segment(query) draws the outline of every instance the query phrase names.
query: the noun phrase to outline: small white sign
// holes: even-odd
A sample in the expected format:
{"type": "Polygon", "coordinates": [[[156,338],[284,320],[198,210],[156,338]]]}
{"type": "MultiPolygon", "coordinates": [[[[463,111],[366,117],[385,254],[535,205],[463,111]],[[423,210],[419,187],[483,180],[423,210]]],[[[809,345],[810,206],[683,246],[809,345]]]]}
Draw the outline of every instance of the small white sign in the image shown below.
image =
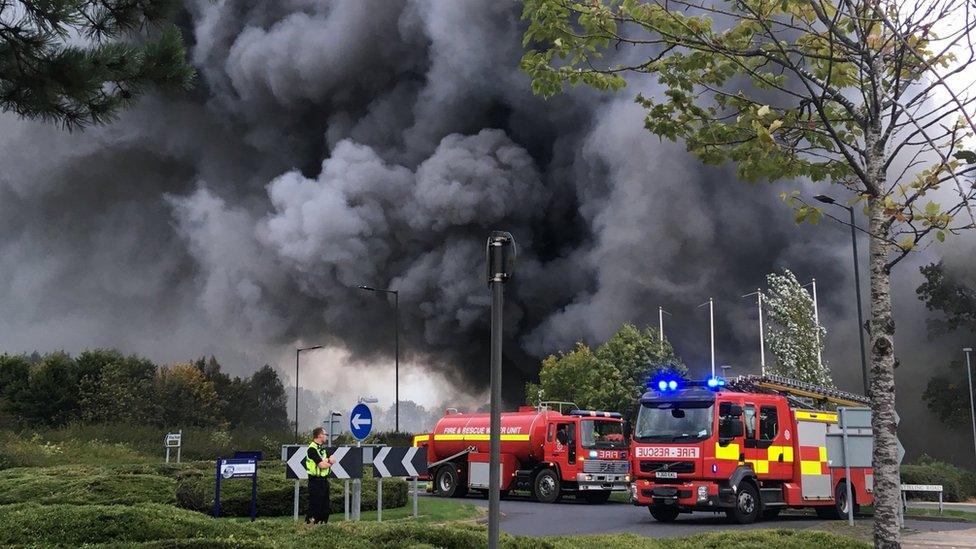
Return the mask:
{"type": "Polygon", "coordinates": [[[676,472],[664,472],[660,471],[655,473],[655,477],[658,478],[669,478],[673,479],[678,477],[676,472]]]}
{"type": "Polygon", "coordinates": [[[685,458],[694,459],[699,457],[699,448],[696,446],[649,446],[645,447],[635,447],[634,454],[636,458],[685,458]]]}
{"type": "Polygon", "coordinates": [[[251,476],[255,474],[256,470],[256,464],[252,463],[241,464],[239,463],[225,463],[221,469],[221,473],[224,478],[230,478],[238,476],[251,476]]]}
{"type": "Polygon", "coordinates": [[[943,485],[931,485],[909,484],[901,484],[901,491],[926,492],[943,492],[943,485]]]}
{"type": "Polygon", "coordinates": [[[168,433],[165,438],[165,447],[181,447],[181,433],[168,433]]]}

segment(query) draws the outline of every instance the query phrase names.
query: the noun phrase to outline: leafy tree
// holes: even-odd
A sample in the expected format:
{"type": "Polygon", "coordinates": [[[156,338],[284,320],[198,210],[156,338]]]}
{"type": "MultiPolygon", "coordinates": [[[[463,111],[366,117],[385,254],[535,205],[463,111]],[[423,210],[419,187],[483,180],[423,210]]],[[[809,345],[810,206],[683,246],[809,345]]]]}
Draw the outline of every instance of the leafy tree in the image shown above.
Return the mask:
{"type": "Polygon", "coordinates": [[[633,401],[628,402],[630,384],[621,369],[610,363],[597,357],[587,345],[578,342],[572,351],[548,356],[541,365],[539,385],[527,383],[526,392],[528,402],[533,404],[539,400],[553,400],[573,402],[583,409],[618,411],[629,409],[633,401]]]}
{"type": "Polygon", "coordinates": [[[573,402],[585,409],[616,411],[626,414],[633,409],[635,401],[644,392],[647,380],[662,372],[670,372],[685,376],[687,369],[674,354],[670,344],[666,340],[662,343],[656,330],[652,328],[639,329],[627,323],[595,351],[579,342],[572,351],[549,356],[542,362],[539,384],[529,383],[526,387],[527,402],[533,404],[540,400],[557,400],[573,402]]]}
{"type": "Polygon", "coordinates": [[[249,405],[249,409],[244,416],[243,425],[268,429],[285,429],[289,426],[287,411],[287,397],[284,387],[278,374],[270,365],[265,365],[250,377],[247,383],[246,401],[249,405]]]}
{"type": "Polygon", "coordinates": [[[88,422],[106,422],[139,423],[153,420],[153,381],[156,374],[157,366],[149,360],[134,355],[126,357],[116,350],[97,350],[84,352],[75,359],[79,380],[78,386],[80,415],[81,419],[88,422]]]}
{"type": "MultiPolygon", "coordinates": [[[[657,328],[646,327],[642,330],[631,324],[625,324],[606,342],[595,351],[597,357],[610,363],[620,369],[625,378],[632,386],[629,391],[633,395],[638,396],[644,392],[648,379],[662,373],[671,373],[681,376],[687,375],[687,369],[676,356],[669,341],[661,338],[657,328]]],[[[632,398],[625,408],[613,408],[622,411],[630,408],[634,402],[632,398]]]]}
{"type": "Polygon", "coordinates": [[[213,382],[207,380],[203,373],[192,363],[174,363],[159,369],[155,378],[154,387],[155,423],[170,428],[189,426],[215,426],[219,421],[219,400],[213,382]]]}
{"type": "Polygon", "coordinates": [[[822,362],[821,358],[827,331],[816,323],[813,299],[791,271],[785,269],[783,274],[772,273],[766,276],[769,291],[763,293],[763,301],[771,323],[767,324],[766,339],[776,360],[766,371],[799,380],[824,386],[834,386],[827,364],[822,362]]]}
{"type": "MultiPolygon", "coordinates": [[[[929,332],[933,335],[963,330],[976,335],[976,289],[948,273],[941,262],[920,267],[925,280],[917,289],[917,293],[929,310],[938,311],[944,314],[944,319],[929,319],[928,324],[929,332]]],[[[930,411],[934,413],[942,423],[951,428],[969,427],[970,423],[970,410],[961,404],[970,399],[965,360],[955,360],[929,379],[922,397],[930,411]]]]}
{"type": "Polygon", "coordinates": [[[190,87],[195,73],[187,62],[180,33],[174,26],[162,26],[178,4],[175,0],[5,0],[0,3],[0,109],[14,112],[24,117],[56,122],[69,129],[106,122],[148,88],[155,87],[164,90],[182,90],[190,87]]]}
{"type": "MultiPolygon", "coordinates": [[[[795,0],[601,0],[590,2],[563,0],[526,0],[523,15],[529,22],[523,41],[533,46],[521,60],[536,92],[548,96],[560,92],[567,82],[615,91],[626,84],[623,74],[654,74],[664,89],[653,97],[638,95],[636,101],[646,109],[645,128],[661,137],[680,142],[704,162],[715,164],[733,162],[742,180],[805,179],[834,186],[864,204],[868,219],[871,295],[870,347],[875,505],[874,540],[877,547],[896,547],[901,543],[898,522],[900,497],[895,420],[894,351],[890,277],[892,268],[920,246],[976,227],[976,191],[971,182],[976,155],[962,146],[976,131],[976,123],[969,113],[967,69],[973,62],[970,33],[976,25],[976,14],[965,1],[903,3],[896,0],[807,1],[795,0]]],[[[797,221],[816,221],[825,213],[793,192],[782,196],[796,211],[797,221]]]]}
{"type": "Polygon", "coordinates": [[[20,397],[19,407],[23,416],[34,424],[53,425],[63,425],[76,418],[78,405],[77,374],[74,362],[68,354],[63,352],[56,352],[45,356],[42,362],[31,368],[27,389],[20,397]]]}
{"type": "Polygon", "coordinates": [[[31,364],[24,355],[14,355],[2,354],[0,358],[0,408],[6,412],[18,416],[23,416],[25,411],[22,404],[29,401],[29,381],[31,364]]]}

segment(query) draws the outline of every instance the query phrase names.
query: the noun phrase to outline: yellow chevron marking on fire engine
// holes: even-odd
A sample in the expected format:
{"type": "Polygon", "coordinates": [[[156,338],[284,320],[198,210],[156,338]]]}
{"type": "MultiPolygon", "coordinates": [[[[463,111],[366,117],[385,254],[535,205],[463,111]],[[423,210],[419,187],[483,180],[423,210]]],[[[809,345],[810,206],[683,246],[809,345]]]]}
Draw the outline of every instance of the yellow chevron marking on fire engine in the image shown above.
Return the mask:
{"type": "Polygon", "coordinates": [[[777,462],[781,461],[784,463],[791,463],[794,461],[793,448],[792,446],[770,446],[768,449],[768,460],[772,462],[777,462]],[[782,460],[779,459],[782,454],[782,460]]]}
{"type": "MultiPolygon", "coordinates": [[[[490,440],[490,434],[434,434],[434,441],[486,441],[490,440]]],[[[529,441],[529,435],[527,434],[501,434],[501,441],[529,441]]]]}
{"type": "Polygon", "coordinates": [[[802,420],[835,423],[839,420],[836,413],[813,411],[803,411],[799,410],[794,412],[797,420],[802,420]]]}
{"type": "Polygon", "coordinates": [[[715,448],[715,458],[722,460],[731,460],[738,461],[740,453],[739,446],[738,444],[729,444],[725,446],[722,446],[716,443],[715,448]]]}
{"type": "Polygon", "coordinates": [[[822,446],[820,447],[819,448],[819,458],[820,462],[827,462],[827,448],[822,446]]]}
{"type": "Polygon", "coordinates": [[[801,475],[822,475],[821,462],[817,461],[801,461],[801,475]]]}

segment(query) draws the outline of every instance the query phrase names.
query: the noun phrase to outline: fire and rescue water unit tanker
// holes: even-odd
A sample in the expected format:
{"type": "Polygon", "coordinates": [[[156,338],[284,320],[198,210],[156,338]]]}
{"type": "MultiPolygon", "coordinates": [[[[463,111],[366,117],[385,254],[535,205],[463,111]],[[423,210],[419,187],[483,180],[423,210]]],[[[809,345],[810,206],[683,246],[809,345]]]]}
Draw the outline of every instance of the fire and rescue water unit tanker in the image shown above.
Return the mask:
{"type": "MultiPolygon", "coordinates": [[[[631,479],[628,444],[624,435],[623,421],[619,413],[572,409],[562,414],[562,408],[576,408],[572,403],[543,403],[536,407],[524,406],[515,412],[501,414],[501,490],[503,495],[512,490],[528,490],[540,502],[553,503],[569,492],[591,503],[604,503],[613,491],[628,491],[631,479]]],[[[471,490],[487,491],[489,484],[489,414],[453,413],[449,412],[437,423],[427,440],[429,471],[435,495],[444,497],[461,497],[471,490]]],[[[424,441],[414,441],[419,446],[424,441]]]]}
{"type": "Polygon", "coordinates": [[[850,482],[854,507],[873,504],[873,472],[871,468],[871,431],[869,427],[846,428],[849,452],[850,478],[845,478],[844,455],[836,441],[845,434],[838,425],[838,412],[812,409],[815,403],[862,407],[848,411],[866,415],[866,397],[774,376],[741,376],[728,382],[714,377],[704,382],[664,379],[654,380],[640,400],[632,435],[632,503],[647,507],[657,521],[672,522],[682,513],[705,511],[725,512],[733,522],[750,523],[761,518],[772,519],[784,508],[814,508],[819,516],[836,518],[847,513],[847,482],[850,482]]]}

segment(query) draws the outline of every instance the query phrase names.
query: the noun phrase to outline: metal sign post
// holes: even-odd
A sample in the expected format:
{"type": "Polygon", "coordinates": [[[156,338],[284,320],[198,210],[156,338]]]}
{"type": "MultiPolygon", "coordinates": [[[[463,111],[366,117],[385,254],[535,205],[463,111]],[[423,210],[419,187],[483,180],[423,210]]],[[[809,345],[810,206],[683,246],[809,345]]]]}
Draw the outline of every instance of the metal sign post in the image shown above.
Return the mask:
{"type": "Polygon", "coordinates": [[[382,521],[382,509],[383,505],[382,503],[383,499],[382,492],[382,477],[377,479],[377,521],[380,522],[382,521]]]}
{"type": "Polygon", "coordinates": [[[180,457],[182,429],[175,433],[167,433],[164,439],[165,457],[166,463],[170,463],[170,449],[175,448],[177,453],[176,462],[180,464],[180,457]]]}
{"type": "Polygon", "coordinates": [[[504,291],[504,285],[513,275],[516,250],[513,236],[509,232],[493,231],[488,238],[486,249],[486,263],[488,284],[491,290],[490,376],[490,426],[488,543],[490,549],[497,549],[499,544],[500,524],[500,442],[501,428],[500,413],[502,373],[501,369],[504,291]]]}
{"type": "Polygon", "coordinates": [[[220,515],[220,501],[221,483],[222,479],[243,478],[252,478],[252,484],[250,512],[250,517],[252,522],[256,519],[257,509],[257,460],[253,459],[224,459],[218,458],[216,470],[214,507],[213,512],[213,516],[217,519],[220,515]]]}
{"type": "MultiPolygon", "coordinates": [[[[350,432],[357,440],[357,448],[361,448],[363,439],[367,438],[371,431],[372,427],[372,414],[370,409],[365,403],[360,402],[351,410],[349,424],[350,432]]],[[[355,478],[352,483],[352,520],[356,521],[360,520],[361,512],[361,478],[355,478]]]]}
{"type": "Polygon", "coordinates": [[[418,478],[414,476],[413,481],[413,517],[416,518],[418,517],[418,493],[419,489],[418,478]]]}

